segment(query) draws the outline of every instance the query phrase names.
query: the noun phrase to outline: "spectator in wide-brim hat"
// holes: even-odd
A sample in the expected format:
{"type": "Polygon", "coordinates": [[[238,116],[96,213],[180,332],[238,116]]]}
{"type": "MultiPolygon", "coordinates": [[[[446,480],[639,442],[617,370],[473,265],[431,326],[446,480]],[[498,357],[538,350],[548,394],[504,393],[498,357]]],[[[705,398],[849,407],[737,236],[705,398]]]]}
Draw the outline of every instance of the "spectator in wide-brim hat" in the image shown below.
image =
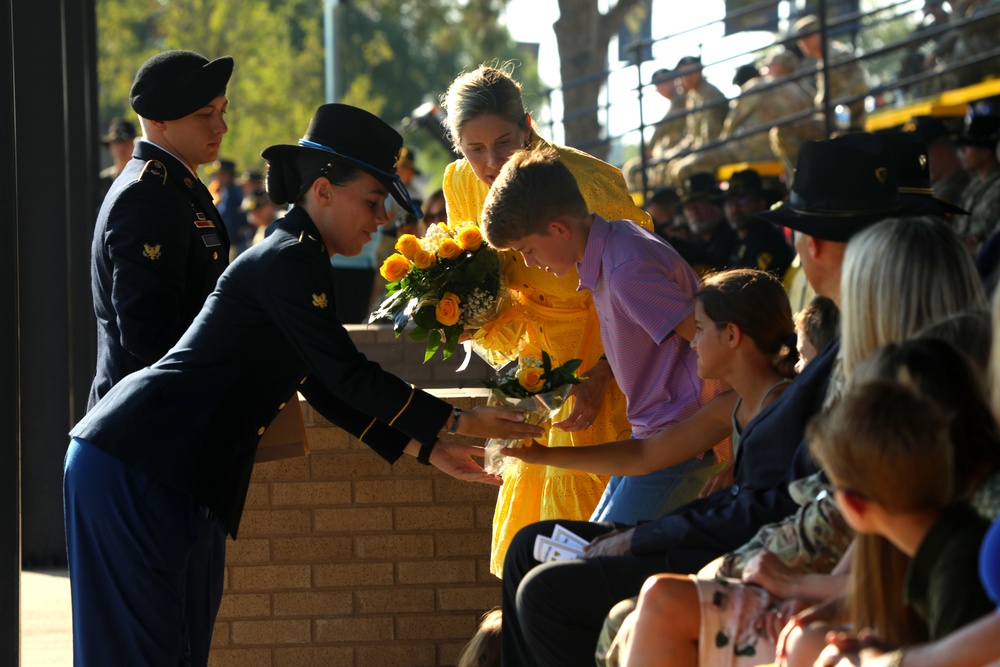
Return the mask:
{"type": "Polygon", "coordinates": [[[936,198],[931,185],[930,172],[930,155],[926,142],[914,132],[898,131],[886,131],[876,135],[889,143],[893,151],[901,202],[909,215],[927,215],[945,218],[957,214],[966,215],[967,211],[950,203],[936,198]]]}
{"type": "Polygon", "coordinates": [[[682,204],[684,215],[694,236],[693,241],[713,258],[713,268],[720,269],[726,267],[732,254],[738,245],[738,238],[726,222],[722,206],[723,194],[714,176],[708,173],[695,173],[683,181],[683,186],[678,192],[682,204]]]}
{"type": "Polygon", "coordinates": [[[115,117],[110,122],[107,134],[101,136],[101,142],[108,150],[113,163],[98,174],[101,182],[100,193],[101,200],[104,197],[117,177],[131,158],[135,139],[137,135],[134,124],[119,117],[115,117]]]}
{"type": "Polygon", "coordinates": [[[970,214],[955,216],[954,220],[956,229],[974,255],[978,253],[986,240],[1000,229],[1000,160],[997,155],[997,145],[1000,138],[1000,116],[984,115],[971,115],[966,118],[963,130],[955,139],[962,167],[972,173],[972,179],[964,191],[959,205],[970,214]]]}
{"type": "Polygon", "coordinates": [[[781,231],[774,226],[754,216],[767,209],[769,195],[758,172],[750,169],[733,173],[728,182],[728,188],[725,192],[724,211],[729,226],[736,232],[739,243],[729,262],[729,268],[752,268],[770,272],[781,279],[794,258],[794,252],[781,231]]]}
{"type": "Polygon", "coordinates": [[[900,199],[893,155],[886,142],[870,133],[855,133],[825,141],[805,142],[801,148],[792,189],[787,200],[774,205],[769,211],[758,213],[757,217],[794,230],[794,243],[808,281],[820,295],[839,294],[840,270],[848,240],[856,233],[881,220],[904,214],[900,199]]]}

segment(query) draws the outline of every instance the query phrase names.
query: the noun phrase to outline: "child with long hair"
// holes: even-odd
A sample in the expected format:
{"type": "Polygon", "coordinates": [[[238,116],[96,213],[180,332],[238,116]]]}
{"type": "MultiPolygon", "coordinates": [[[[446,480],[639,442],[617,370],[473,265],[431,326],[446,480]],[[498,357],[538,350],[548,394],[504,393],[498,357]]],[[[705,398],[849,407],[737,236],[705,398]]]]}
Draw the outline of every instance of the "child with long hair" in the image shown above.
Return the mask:
{"type": "Polygon", "coordinates": [[[533,464],[562,467],[609,475],[637,475],[671,466],[707,451],[730,435],[734,451],[738,452],[740,432],[771,401],[781,393],[791,378],[797,354],[789,342],[793,327],[789,301],[780,282],[767,272],[749,269],[734,269],[709,276],[695,297],[695,335],[690,345],[698,354],[698,375],[704,379],[717,379],[728,383],[732,389],[717,396],[688,418],[666,428],[647,438],[623,440],[584,448],[530,447],[506,448],[503,453],[533,464]]]}

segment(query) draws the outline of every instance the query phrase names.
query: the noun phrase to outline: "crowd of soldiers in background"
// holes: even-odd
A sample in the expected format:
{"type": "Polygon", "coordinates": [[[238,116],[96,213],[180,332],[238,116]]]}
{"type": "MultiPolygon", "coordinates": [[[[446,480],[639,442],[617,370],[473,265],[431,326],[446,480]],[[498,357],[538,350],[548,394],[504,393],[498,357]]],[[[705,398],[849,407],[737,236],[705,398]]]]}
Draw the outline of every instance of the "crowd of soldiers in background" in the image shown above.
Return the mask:
{"type": "MultiPolygon", "coordinates": [[[[802,142],[827,138],[825,119],[807,112],[823,110],[825,80],[830,82],[829,105],[836,115],[835,131],[864,130],[867,115],[865,99],[870,90],[868,74],[849,46],[831,38],[825,43],[830,65],[821,76],[823,48],[818,17],[809,14],[796,21],[789,34],[789,48],[771,53],[759,63],[740,65],[732,82],[740,88],[740,96],[730,101],[703,76],[700,57],[684,56],[673,70],[658,69],[649,80],[659,94],[670,102],[670,108],[646,145],[645,161],[633,160],[624,169],[634,192],[643,191],[642,162],[646,162],[646,191],[663,186],[681,187],[686,177],[699,172],[713,173],[722,165],[743,162],[780,161],[789,180],[802,142]],[[801,118],[786,124],[775,124],[797,114],[801,118]]],[[[995,47],[1000,21],[995,17],[942,32],[943,25],[972,18],[996,4],[990,0],[926,0],[922,20],[911,36],[927,38],[911,40],[901,60],[898,81],[941,69],[942,75],[902,85],[900,93],[911,98],[971,84],[998,73],[995,59],[952,70],[948,67],[995,47]]]]}

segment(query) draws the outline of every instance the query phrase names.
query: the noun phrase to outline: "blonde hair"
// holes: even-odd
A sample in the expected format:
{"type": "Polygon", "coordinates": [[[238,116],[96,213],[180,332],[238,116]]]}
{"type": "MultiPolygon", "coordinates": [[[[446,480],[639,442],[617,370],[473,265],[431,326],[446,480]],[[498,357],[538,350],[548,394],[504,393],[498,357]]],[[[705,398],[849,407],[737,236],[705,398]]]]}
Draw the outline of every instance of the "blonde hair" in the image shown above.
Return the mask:
{"type": "Polygon", "coordinates": [[[441,100],[441,107],[447,111],[447,126],[453,144],[456,150],[461,151],[460,144],[462,131],[466,123],[481,116],[488,115],[495,115],[514,123],[522,130],[528,128],[528,111],[523,102],[521,85],[511,76],[516,64],[511,60],[499,65],[495,60],[492,64],[483,64],[473,71],[461,74],[451,84],[441,100]]]}
{"type": "Polygon", "coordinates": [[[868,354],[884,344],[909,338],[921,329],[954,313],[986,307],[985,295],[971,258],[954,232],[945,224],[931,218],[888,219],[856,234],[847,245],[841,277],[841,313],[843,368],[847,378],[868,354]]]}
{"type": "Polygon", "coordinates": [[[502,616],[500,608],[494,608],[483,616],[475,634],[462,651],[455,667],[500,667],[500,637],[502,616]]]}

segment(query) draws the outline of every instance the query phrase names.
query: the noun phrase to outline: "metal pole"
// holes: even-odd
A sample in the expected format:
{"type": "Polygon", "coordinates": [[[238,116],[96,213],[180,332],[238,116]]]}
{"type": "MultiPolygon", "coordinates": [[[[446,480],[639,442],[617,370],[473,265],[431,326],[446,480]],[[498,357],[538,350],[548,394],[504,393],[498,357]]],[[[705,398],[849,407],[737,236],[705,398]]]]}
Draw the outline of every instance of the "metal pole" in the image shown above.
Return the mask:
{"type": "Polygon", "coordinates": [[[324,0],[324,39],[325,61],[325,99],[327,103],[333,103],[337,101],[336,56],[336,9],[340,0],[324,0]]]}
{"type": "Polygon", "coordinates": [[[820,72],[823,84],[822,106],[826,136],[828,140],[833,134],[833,116],[830,86],[829,68],[830,64],[829,59],[827,13],[827,0],[819,0],[818,8],[819,28],[821,53],[820,72]]]}

